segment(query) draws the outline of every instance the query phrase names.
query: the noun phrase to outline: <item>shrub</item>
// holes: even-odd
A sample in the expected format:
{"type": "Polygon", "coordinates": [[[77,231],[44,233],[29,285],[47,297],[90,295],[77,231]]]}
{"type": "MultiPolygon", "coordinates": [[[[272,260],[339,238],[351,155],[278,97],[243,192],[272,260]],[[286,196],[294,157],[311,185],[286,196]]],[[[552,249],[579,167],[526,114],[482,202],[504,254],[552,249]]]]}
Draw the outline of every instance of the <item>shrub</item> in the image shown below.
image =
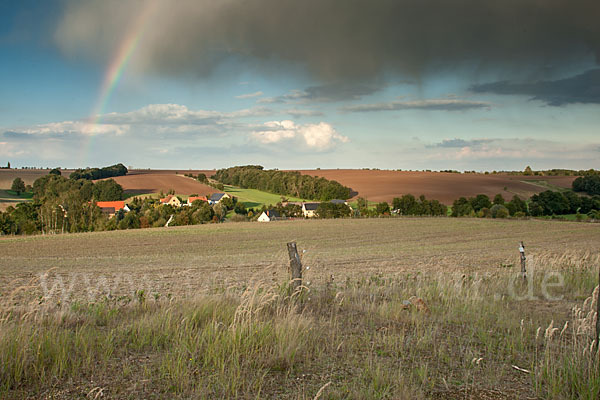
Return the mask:
{"type": "Polygon", "coordinates": [[[492,218],[506,218],[509,216],[509,212],[507,208],[504,206],[499,204],[495,204],[490,210],[490,211],[492,218]]]}

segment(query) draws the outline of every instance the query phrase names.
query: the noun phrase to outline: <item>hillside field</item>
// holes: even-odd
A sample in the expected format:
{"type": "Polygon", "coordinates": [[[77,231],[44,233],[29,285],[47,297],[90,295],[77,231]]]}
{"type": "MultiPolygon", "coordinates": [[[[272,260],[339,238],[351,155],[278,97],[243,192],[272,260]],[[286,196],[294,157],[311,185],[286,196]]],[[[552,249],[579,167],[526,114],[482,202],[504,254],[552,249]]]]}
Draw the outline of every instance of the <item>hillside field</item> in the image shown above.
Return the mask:
{"type": "MultiPolygon", "coordinates": [[[[519,175],[470,173],[466,174],[433,172],[376,170],[334,169],[336,170],[302,170],[301,173],[338,181],[342,184],[349,187],[355,192],[352,201],[359,197],[365,197],[371,202],[392,201],[394,197],[399,197],[405,194],[424,195],[430,199],[436,199],[448,205],[461,196],[470,197],[480,194],[486,194],[491,198],[500,192],[507,201],[516,194],[525,199],[534,194],[547,190],[568,190],[575,177],[563,176],[527,176],[519,175]]],[[[172,189],[179,195],[186,196],[193,193],[205,195],[219,191],[182,175],[186,173],[198,174],[203,173],[210,177],[216,170],[163,170],[133,169],[125,176],[112,178],[122,185],[129,198],[134,195],[167,192],[172,189]]],[[[50,170],[0,170],[0,189],[9,189],[15,177],[19,176],[28,184],[32,184],[34,180],[48,173],[50,170]]],[[[252,207],[264,204],[276,204],[282,196],[256,190],[237,188],[238,193],[247,206],[252,207]]],[[[64,170],[63,175],[68,177],[70,170],[64,170]]]]}
{"type": "Polygon", "coordinates": [[[331,180],[335,180],[346,186],[350,187],[357,193],[355,197],[364,197],[371,201],[384,201],[391,202],[394,197],[400,197],[405,194],[412,194],[417,197],[423,194],[428,198],[438,200],[445,204],[449,205],[461,196],[472,197],[478,194],[486,194],[491,198],[500,192],[507,201],[516,194],[524,199],[546,190],[559,190],[563,188],[570,188],[575,176],[531,176],[500,174],[456,173],[410,171],[362,170],[334,169],[336,170],[302,170],[301,173],[325,178],[331,180]]]}

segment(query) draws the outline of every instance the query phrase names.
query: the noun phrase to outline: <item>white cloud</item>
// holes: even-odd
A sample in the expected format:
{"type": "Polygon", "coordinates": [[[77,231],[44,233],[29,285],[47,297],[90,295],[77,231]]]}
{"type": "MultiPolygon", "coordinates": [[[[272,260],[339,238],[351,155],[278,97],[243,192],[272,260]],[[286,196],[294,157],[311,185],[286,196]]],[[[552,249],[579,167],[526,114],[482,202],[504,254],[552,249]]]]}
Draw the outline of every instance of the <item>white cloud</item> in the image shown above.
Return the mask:
{"type": "Polygon", "coordinates": [[[263,92],[261,91],[257,91],[257,92],[245,94],[235,96],[235,98],[240,99],[247,99],[262,96],[263,94],[263,92]]]}
{"type": "Polygon", "coordinates": [[[127,133],[130,129],[129,125],[125,124],[116,125],[112,124],[97,123],[82,121],[61,121],[63,122],[58,122],[36,125],[24,128],[19,130],[22,133],[34,135],[82,135],[89,136],[109,134],[121,135],[127,133]]]}
{"type": "Polygon", "coordinates": [[[191,110],[187,107],[183,105],[173,104],[151,104],[135,111],[124,113],[111,113],[101,116],[101,122],[111,124],[125,124],[162,125],[184,124],[195,125],[202,125],[219,123],[236,118],[262,116],[269,115],[271,110],[264,107],[257,107],[229,112],[224,112],[205,110],[191,110]]]}
{"type": "Polygon", "coordinates": [[[330,149],[341,143],[345,143],[349,141],[348,137],[339,134],[330,124],[326,123],[298,125],[288,119],[283,121],[270,121],[263,124],[262,128],[252,132],[252,137],[259,142],[263,144],[273,144],[288,141],[295,141],[310,149],[321,151],[330,149]]]}
{"type": "Polygon", "coordinates": [[[594,157],[593,151],[588,144],[568,143],[547,140],[527,138],[523,139],[517,138],[486,138],[470,140],[455,139],[445,140],[433,145],[427,145],[423,151],[426,155],[425,158],[433,160],[452,160],[461,161],[490,160],[494,159],[499,160],[575,160],[582,158],[594,157]]]}

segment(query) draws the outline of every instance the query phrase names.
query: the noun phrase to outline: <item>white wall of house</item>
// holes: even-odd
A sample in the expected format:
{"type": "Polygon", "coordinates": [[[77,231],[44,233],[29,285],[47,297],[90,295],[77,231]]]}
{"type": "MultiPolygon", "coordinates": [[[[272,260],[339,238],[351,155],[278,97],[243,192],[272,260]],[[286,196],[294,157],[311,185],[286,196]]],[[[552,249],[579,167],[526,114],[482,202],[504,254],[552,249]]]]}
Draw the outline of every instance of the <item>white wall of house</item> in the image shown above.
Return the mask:
{"type": "Polygon", "coordinates": [[[267,212],[262,212],[258,219],[259,222],[269,222],[271,221],[270,217],[265,213],[267,212]]]}

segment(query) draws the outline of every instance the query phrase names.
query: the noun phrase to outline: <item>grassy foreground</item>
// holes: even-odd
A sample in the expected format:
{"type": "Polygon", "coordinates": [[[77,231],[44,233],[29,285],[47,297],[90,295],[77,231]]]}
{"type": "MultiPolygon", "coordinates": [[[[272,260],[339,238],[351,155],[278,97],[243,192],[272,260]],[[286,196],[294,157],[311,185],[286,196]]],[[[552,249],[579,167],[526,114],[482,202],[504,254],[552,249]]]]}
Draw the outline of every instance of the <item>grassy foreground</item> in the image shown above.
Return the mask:
{"type": "Polygon", "coordinates": [[[329,399],[504,398],[596,399],[600,389],[598,354],[591,349],[593,320],[589,315],[596,303],[589,297],[594,289],[598,256],[539,257],[535,267],[538,272],[527,286],[509,269],[483,274],[407,274],[389,279],[378,273],[340,282],[330,280],[308,283],[302,292],[289,296],[286,282],[270,283],[268,269],[255,276],[244,289],[225,290],[192,298],[177,299],[138,291],[130,296],[100,298],[93,302],[77,302],[60,305],[33,298],[27,307],[3,307],[0,325],[0,398],[249,398],[329,399]],[[563,284],[546,286],[549,271],[552,284],[563,278],[563,284]]]}
{"type": "Polygon", "coordinates": [[[598,358],[591,348],[595,303],[590,297],[598,278],[600,231],[597,225],[570,222],[433,218],[398,218],[388,219],[300,221],[267,224],[243,223],[66,235],[2,238],[0,247],[0,399],[142,398],[435,399],[511,399],[515,398],[596,399],[600,389],[598,358]],[[292,296],[288,294],[285,243],[294,239],[303,252],[305,290],[292,296]],[[518,277],[517,240],[526,240],[530,276],[526,287],[518,277]]]}

